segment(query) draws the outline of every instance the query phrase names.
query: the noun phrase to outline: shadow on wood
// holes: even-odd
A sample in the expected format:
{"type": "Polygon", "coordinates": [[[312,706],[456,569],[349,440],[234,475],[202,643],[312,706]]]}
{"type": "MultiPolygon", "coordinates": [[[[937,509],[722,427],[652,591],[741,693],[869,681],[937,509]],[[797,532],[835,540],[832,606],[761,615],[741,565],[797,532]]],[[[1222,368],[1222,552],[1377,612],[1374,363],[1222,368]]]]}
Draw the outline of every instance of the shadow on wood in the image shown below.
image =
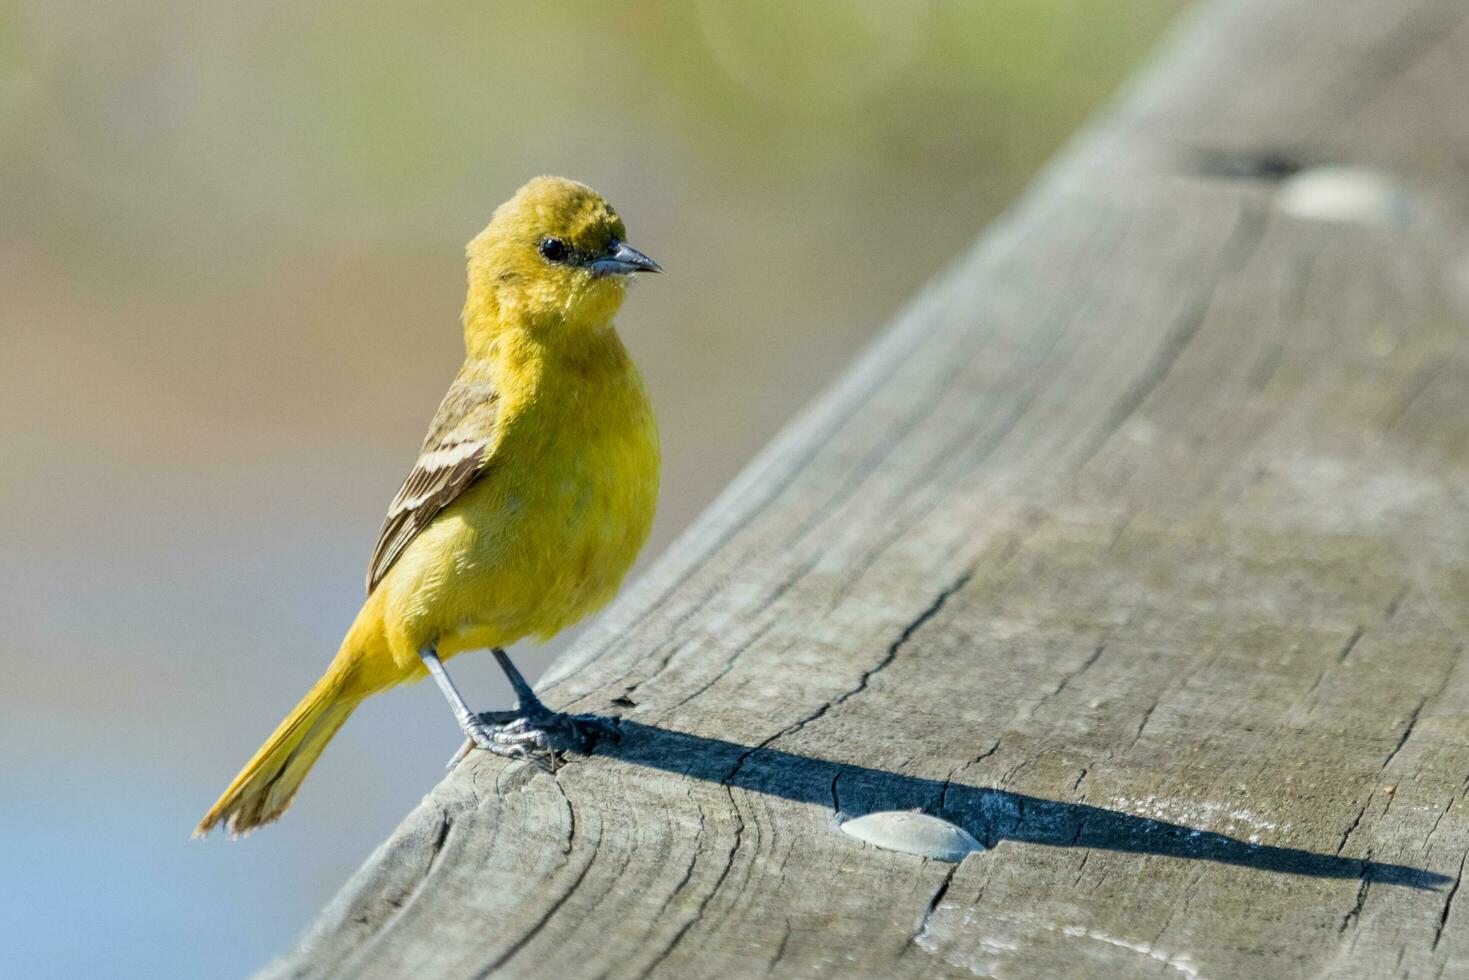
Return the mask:
{"type": "Polygon", "coordinates": [[[1098,849],[1223,863],[1268,872],[1327,878],[1347,878],[1422,889],[1436,888],[1454,880],[1447,876],[1407,865],[1374,862],[1292,848],[1256,844],[1225,835],[1090,805],[1050,800],[994,788],[974,787],[809,757],[765,747],[753,747],[613,718],[621,737],[600,740],[594,754],[683,776],[810,804],[831,806],[838,820],[881,810],[921,809],[954,822],[990,847],[1006,840],[1049,846],[1098,849]]]}

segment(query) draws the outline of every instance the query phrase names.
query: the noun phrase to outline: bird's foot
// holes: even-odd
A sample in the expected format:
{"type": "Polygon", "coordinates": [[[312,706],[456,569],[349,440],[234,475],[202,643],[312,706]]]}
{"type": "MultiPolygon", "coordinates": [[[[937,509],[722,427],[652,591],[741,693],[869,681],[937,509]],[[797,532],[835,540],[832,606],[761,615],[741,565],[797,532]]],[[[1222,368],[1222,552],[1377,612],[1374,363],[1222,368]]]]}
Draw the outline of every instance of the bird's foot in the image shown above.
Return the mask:
{"type": "Polygon", "coordinates": [[[473,748],[477,747],[502,756],[527,760],[549,773],[554,773],[561,755],[568,751],[589,754],[598,740],[604,737],[617,738],[618,730],[615,721],[598,715],[553,712],[537,701],[528,708],[512,712],[488,712],[476,715],[466,727],[467,740],[445,767],[452,771],[473,748]]]}

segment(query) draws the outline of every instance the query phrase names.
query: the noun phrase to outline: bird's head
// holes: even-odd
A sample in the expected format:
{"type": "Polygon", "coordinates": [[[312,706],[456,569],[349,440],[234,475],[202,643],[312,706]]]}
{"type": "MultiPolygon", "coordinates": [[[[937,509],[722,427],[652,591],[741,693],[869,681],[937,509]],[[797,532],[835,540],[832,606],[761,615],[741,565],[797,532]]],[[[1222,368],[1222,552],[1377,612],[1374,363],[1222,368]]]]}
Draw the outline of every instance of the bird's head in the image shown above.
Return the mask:
{"type": "Polygon", "coordinates": [[[513,324],[550,337],[606,327],[621,304],[629,281],[639,272],[660,272],[659,264],[626,243],[624,222],[601,196],[582,183],[546,175],[531,180],[495,212],[488,226],[468,244],[469,294],[464,316],[468,332],[493,332],[513,324]]]}

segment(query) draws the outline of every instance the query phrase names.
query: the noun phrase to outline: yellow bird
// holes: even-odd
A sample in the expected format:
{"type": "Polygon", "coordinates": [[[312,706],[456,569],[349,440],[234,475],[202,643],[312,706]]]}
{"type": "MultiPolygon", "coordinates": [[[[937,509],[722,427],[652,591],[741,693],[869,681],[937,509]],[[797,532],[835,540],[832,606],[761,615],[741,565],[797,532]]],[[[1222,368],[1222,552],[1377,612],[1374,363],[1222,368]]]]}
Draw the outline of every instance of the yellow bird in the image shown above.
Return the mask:
{"type": "Polygon", "coordinates": [[[468,293],[463,315],[466,358],[434,418],[418,458],[390,506],[367,572],[367,598],[327,671],[252,758],[198,825],[197,836],[220,824],[236,835],[280,817],[326,744],[364,697],[429,673],[444,693],[467,740],[451,766],[473,745],[504,755],[539,757],[561,743],[584,745],[596,720],[551,712],[538,700],[502,649],[527,636],[547,638],[610,601],[649,533],[656,506],[660,463],[656,422],[641,376],[612,324],[630,282],[639,272],[660,272],[658,264],[626,243],[623,220],[596,192],[578,182],[542,176],[524,185],[468,246],[468,293]],[[464,650],[491,648],[518,694],[517,711],[477,714],[469,709],[442,664],[464,650]]]}

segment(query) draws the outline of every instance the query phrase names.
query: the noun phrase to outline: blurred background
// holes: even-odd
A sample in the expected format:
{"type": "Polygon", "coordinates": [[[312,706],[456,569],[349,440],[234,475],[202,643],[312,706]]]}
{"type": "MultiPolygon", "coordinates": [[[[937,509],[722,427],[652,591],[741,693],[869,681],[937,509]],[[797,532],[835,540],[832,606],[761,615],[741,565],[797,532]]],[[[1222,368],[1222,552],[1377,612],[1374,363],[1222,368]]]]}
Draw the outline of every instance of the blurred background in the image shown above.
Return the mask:
{"type": "MultiPolygon", "coordinates": [[[[663,422],[665,469],[660,517],[645,559],[657,554],[797,408],[832,378],[910,294],[976,235],[1155,42],[1178,0],[743,0],[487,3],[0,0],[0,839],[0,932],[9,976],[228,977],[247,975],[285,946],[439,776],[460,737],[436,690],[423,684],[368,702],[332,744],[287,819],[241,842],[188,840],[207,805],[324,667],[359,604],[365,566],[380,520],[462,355],[463,245],[523,180],[543,171],[578,177],[604,192],[626,218],[632,242],[663,262],[669,274],[640,283],[623,309],[622,333],[643,367],[663,422]]],[[[510,697],[488,656],[456,660],[456,675],[478,708],[507,706],[510,697]]],[[[520,665],[538,674],[550,657],[523,648],[520,665]]]]}

